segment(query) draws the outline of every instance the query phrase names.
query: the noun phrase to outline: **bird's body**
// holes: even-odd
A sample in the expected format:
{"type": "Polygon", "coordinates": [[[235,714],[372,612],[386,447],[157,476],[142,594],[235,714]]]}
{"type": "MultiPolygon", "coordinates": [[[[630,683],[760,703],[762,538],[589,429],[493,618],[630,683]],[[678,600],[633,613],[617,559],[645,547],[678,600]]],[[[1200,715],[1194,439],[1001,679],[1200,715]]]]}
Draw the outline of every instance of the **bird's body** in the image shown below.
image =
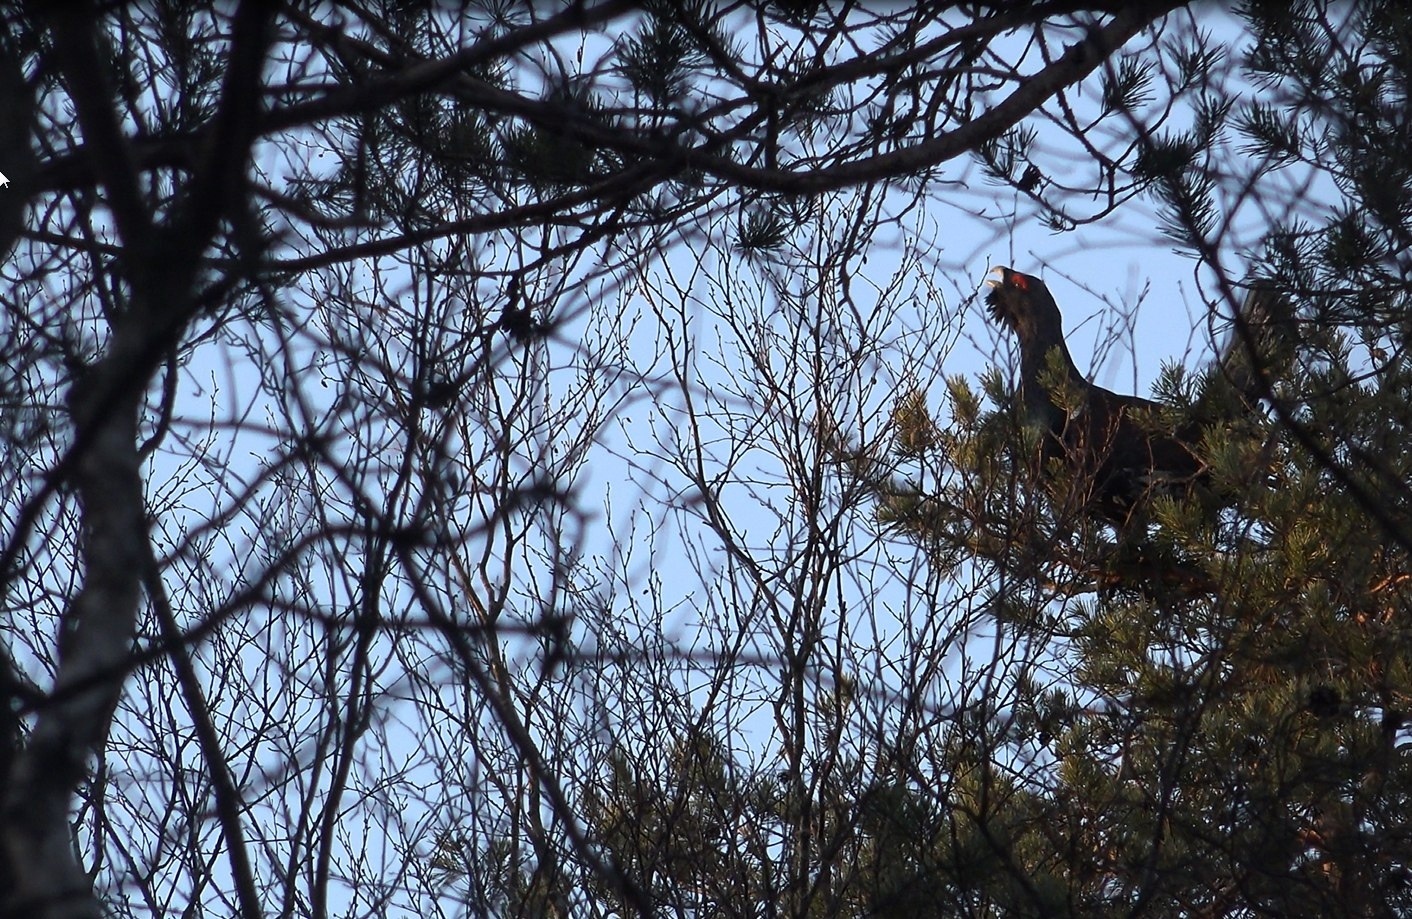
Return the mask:
{"type": "Polygon", "coordinates": [[[1016,334],[1020,347],[1019,398],[1029,422],[1041,428],[1041,459],[1046,462],[1060,457],[1072,472],[1073,497],[1097,515],[1119,527],[1128,523],[1136,507],[1155,491],[1191,483],[1201,476],[1206,467],[1196,448],[1200,433],[1190,425],[1173,429],[1161,427],[1162,406],[1148,399],[1113,392],[1088,381],[1077,369],[1065,345],[1059,308],[1041,280],[1007,268],[998,268],[986,300],[993,318],[1016,334]]]}

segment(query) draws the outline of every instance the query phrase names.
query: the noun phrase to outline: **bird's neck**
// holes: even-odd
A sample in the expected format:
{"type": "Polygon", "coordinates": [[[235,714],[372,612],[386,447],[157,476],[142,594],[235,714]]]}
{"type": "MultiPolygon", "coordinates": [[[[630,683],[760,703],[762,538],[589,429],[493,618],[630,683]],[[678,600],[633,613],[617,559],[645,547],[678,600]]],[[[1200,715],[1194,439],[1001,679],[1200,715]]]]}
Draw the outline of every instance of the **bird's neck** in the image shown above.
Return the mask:
{"type": "Polygon", "coordinates": [[[1021,370],[1023,379],[1037,380],[1053,366],[1051,354],[1057,351],[1060,369],[1064,379],[1079,384],[1087,382],[1074,364],[1061,335],[1025,337],[1021,342],[1021,370]]]}
{"type": "Polygon", "coordinates": [[[1086,379],[1080,374],[1065,345],[1061,333],[1050,336],[1029,336],[1022,339],[1020,375],[1023,401],[1029,415],[1037,421],[1052,424],[1060,422],[1059,416],[1063,414],[1045,382],[1052,382],[1053,353],[1057,352],[1061,380],[1080,388],[1087,385],[1086,379]]]}

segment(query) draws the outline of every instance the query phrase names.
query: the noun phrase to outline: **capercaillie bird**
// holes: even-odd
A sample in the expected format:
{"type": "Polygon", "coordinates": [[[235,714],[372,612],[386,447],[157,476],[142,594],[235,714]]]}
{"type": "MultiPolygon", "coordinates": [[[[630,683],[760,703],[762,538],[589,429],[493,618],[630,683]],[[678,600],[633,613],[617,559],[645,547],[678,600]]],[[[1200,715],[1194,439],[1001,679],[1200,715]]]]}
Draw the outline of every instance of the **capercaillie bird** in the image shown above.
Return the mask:
{"type": "MultiPolygon", "coordinates": [[[[1020,350],[1018,397],[1028,423],[1039,427],[1041,469],[1057,457],[1071,470],[1083,506],[1096,516],[1120,528],[1129,524],[1135,509],[1154,494],[1180,489],[1202,479],[1208,470],[1199,449],[1204,425],[1214,422],[1208,410],[1174,423],[1162,424],[1171,415],[1158,403],[1141,397],[1113,392],[1086,379],[1075,366],[1065,341],[1060,310],[1052,294],[1040,279],[1003,266],[993,270],[985,300],[992,319],[1016,335],[1020,350]]],[[[1253,363],[1239,341],[1233,341],[1218,363],[1224,385],[1236,398],[1225,405],[1251,411],[1267,390],[1272,361],[1253,363]]],[[[1277,298],[1267,286],[1252,286],[1239,319],[1260,349],[1273,349],[1277,298]]]]}

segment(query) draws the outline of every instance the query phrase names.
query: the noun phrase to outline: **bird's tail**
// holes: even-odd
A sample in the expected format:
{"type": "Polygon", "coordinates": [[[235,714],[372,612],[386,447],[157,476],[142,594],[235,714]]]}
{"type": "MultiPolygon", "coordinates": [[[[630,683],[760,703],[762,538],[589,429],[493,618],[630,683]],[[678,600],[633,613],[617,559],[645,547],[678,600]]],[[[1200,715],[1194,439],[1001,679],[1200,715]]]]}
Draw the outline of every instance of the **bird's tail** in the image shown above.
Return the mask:
{"type": "Polygon", "coordinates": [[[1253,408],[1273,395],[1273,386],[1287,374],[1295,356],[1296,331],[1294,321],[1294,312],[1289,300],[1269,281],[1257,281],[1251,284],[1244,302],[1236,316],[1228,339],[1221,353],[1217,369],[1225,382],[1247,409],[1253,408]]]}

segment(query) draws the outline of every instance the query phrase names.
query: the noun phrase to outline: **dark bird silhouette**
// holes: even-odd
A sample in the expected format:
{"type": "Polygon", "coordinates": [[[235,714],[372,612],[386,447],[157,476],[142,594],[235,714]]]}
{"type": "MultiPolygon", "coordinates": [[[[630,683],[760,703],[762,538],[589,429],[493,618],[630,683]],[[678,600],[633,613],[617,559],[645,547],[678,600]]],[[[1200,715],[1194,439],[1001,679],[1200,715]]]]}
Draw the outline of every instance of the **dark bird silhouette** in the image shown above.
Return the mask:
{"type": "Polygon", "coordinates": [[[523,344],[546,332],[547,324],[536,318],[532,306],[524,301],[521,292],[519,275],[515,275],[510,278],[506,293],[506,299],[497,326],[516,342],[523,344]]]}
{"type": "Polygon", "coordinates": [[[1020,345],[1019,398],[1028,421],[1041,429],[1041,465],[1060,457],[1074,473],[1072,479],[1082,505],[1119,528],[1128,525],[1136,508],[1154,491],[1186,486],[1202,476],[1206,467],[1197,449],[1201,426],[1193,421],[1177,427],[1162,425],[1162,406],[1148,399],[1113,392],[1088,381],[1077,369],[1065,344],[1059,308],[1043,281],[1004,267],[995,269],[986,300],[992,318],[1015,334],[1020,345]]]}
{"type": "MultiPolygon", "coordinates": [[[[1232,408],[1252,412],[1273,393],[1273,387],[1293,366],[1298,345],[1295,316],[1290,303],[1273,284],[1267,281],[1257,281],[1249,285],[1246,297],[1235,320],[1231,336],[1218,360],[1216,381],[1237,400],[1238,406],[1225,405],[1224,410],[1228,415],[1232,408]]],[[[1222,407],[1208,405],[1201,407],[1209,417],[1201,420],[1219,420],[1222,407]]],[[[1221,402],[1222,392],[1209,393],[1208,402],[1221,402]]]]}

